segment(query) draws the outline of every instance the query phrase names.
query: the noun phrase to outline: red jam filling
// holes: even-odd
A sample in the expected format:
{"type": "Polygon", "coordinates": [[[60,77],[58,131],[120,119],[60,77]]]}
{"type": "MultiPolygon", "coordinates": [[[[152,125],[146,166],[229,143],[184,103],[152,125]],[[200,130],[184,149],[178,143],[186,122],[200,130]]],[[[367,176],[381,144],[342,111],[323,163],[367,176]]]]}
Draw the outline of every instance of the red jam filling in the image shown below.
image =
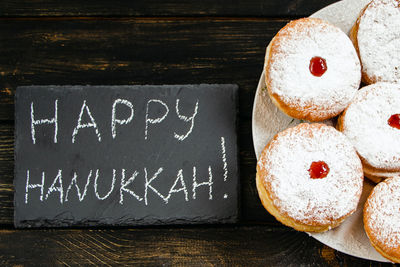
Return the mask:
{"type": "Polygon", "coordinates": [[[329,171],[329,168],[327,164],[323,161],[318,161],[316,162],[312,162],[312,163],[309,169],[310,178],[315,179],[320,179],[324,178],[328,175],[329,171]]]}
{"type": "Polygon", "coordinates": [[[395,128],[400,129],[400,114],[395,114],[393,115],[389,118],[388,123],[391,127],[395,128]]]}
{"type": "Polygon", "coordinates": [[[309,69],[312,75],[317,76],[315,77],[320,77],[326,72],[327,68],[326,60],[320,57],[313,57],[310,61],[309,69]]]}

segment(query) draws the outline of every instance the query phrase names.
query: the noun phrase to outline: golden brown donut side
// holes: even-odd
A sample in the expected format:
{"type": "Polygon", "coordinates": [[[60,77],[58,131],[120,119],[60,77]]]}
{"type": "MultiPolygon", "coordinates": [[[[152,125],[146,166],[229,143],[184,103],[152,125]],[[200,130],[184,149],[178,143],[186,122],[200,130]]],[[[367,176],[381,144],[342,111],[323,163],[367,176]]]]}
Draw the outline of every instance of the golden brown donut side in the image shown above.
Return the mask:
{"type": "MultiPolygon", "coordinates": [[[[283,102],[277,94],[273,94],[271,91],[271,84],[270,86],[271,81],[269,67],[268,67],[271,63],[271,47],[274,46],[274,41],[276,40],[276,36],[278,36],[279,32],[278,33],[271,41],[268,46],[266,51],[265,62],[265,82],[268,94],[271,100],[276,107],[277,107],[284,113],[291,117],[295,118],[302,119],[302,116],[296,110],[291,108],[283,102]]],[[[311,122],[310,118],[305,120],[310,120],[311,122]]]]}
{"type": "Polygon", "coordinates": [[[370,208],[369,200],[373,197],[374,197],[374,190],[372,190],[365,203],[363,211],[363,222],[365,231],[369,239],[372,246],[384,257],[395,263],[400,263],[400,251],[390,247],[386,245],[380,245],[378,241],[371,234],[372,230],[367,223],[370,218],[370,213],[368,213],[368,209],[370,208]]]}
{"type": "MultiPolygon", "coordinates": [[[[297,24],[302,22],[302,20],[306,20],[309,18],[303,18],[303,19],[292,21],[290,22],[278,32],[269,44],[266,51],[265,64],[265,81],[268,93],[273,103],[284,113],[291,117],[301,120],[306,120],[312,122],[320,122],[336,116],[339,114],[328,114],[324,116],[320,113],[316,115],[309,112],[306,110],[311,110],[311,105],[303,107],[301,111],[291,107],[285,103],[282,99],[278,94],[272,93],[271,89],[271,77],[269,67],[274,61],[271,55],[277,51],[280,45],[278,39],[283,36],[288,35],[284,30],[288,27],[293,27],[297,24]]],[[[322,22],[324,21],[320,19],[314,18],[312,20],[318,20],[322,22]]]]}
{"type": "MultiPolygon", "coordinates": [[[[264,208],[280,222],[285,225],[293,228],[298,231],[315,232],[324,232],[338,226],[348,217],[356,210],[351,211],[340,218],[337,219],[328,224],[321,224],[315,221],[314,221],[309,224],[305,224],[286,215],[277,208],[274,204],[273,198],[269,192],[271,190],[263,181],[263,177],[268,176],[268,167],[261,169],[257,163],[256,185],[259,197],[264,208]]],[[[270,150],[273,145],[274,141],[278,138],[279,132],[270,141],[263,150],[260,159],[262,158],[266,151],[270,150]]],[[[315,127],[319,128],[327,126],[323,124],[311,124],[315,127]]],[[[308,123],[304,123],[297,126],[298,127],[307,127],[308,123]]]]}
{"type": "MultiPolygon", "coordinates": [[[[375,183],[379,183],[390,177],[397,176],[395,175],[400,175],[400,169],[389,169],[385,168],[379,169],[372,166],[357,152],[357,153],[361,160],[365,177],[366,177],[375,183]]],[[[344,132],[345,128],[344,123],[344,118],[346,114],[347,108],[343,111],[343,112],[338,118],[336,126],[336,129],[341,132],[344,132]]]]}
{"type": "Polygon", "coordinates": [[[363,168],[365,176],[366,177],[373,181],[373,182],[378,183],[385,180],[386,179],[391,177],[400,175],[400,172],[394,171],[382,171],[378,169],[373,167],[367,163],[360,157],[363,164],[363,168]]]}
{"type": "Polygon", "coordinates": [[[341,223],[341,221],[337,224],[333,225],[317,226],[312,226],[299,223],[284,215],[280,213],[276,207],[274,206],[272,201],[270,197],[261,180],[260,176],[257,171],[256,178],[256,184],[259,197],[264,208],[280,222],[285,225],[293,228],[298,231],[313,232],[323,232],[335,227],[336,226],[341,223]]]}

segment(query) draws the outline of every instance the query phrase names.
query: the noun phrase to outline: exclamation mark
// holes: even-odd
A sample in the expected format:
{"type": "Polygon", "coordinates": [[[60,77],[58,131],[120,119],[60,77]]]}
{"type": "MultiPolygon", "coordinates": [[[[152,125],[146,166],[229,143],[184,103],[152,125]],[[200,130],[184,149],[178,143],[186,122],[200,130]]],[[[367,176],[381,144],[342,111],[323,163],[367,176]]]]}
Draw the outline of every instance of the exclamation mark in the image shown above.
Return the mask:
{"type": "MultiPolygon", "coordinates": [[[[223,174],[224,182],[226,182],[227,181],[228,173],[226,157],[225,139],[224,137],[221,137],[221,142],[222,158],[223,164],[224,176],[223,174]]],[[[225,193],[223,197],[225,199],[229,198],[228,197],[228,194],[225,193]]]]}

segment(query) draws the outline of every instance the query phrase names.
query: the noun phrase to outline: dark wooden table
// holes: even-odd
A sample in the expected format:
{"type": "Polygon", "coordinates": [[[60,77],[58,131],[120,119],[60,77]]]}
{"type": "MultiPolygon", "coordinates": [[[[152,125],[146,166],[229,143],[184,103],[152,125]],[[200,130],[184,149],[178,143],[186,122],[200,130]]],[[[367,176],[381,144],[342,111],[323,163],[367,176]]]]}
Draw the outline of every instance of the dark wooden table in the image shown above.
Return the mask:
{"type": "Polygon", "coordinates": [[[75,265],[79,264],[112,265],[224,265],[255,266],[343,265],[354,266],[368,265],[377,266],[381,264],[352,257],[336,251],[322,244],[305,234],[284,227],[263,209],[258,198],[254,181],[256,160],[253,149],[251,133],[251,114],[255,91],[262,68],[266,46],[276,32],[290,20],[307,16],[336,0],[204,0],[200,1],[176,0],[34,0],[1,0],[0,5],[0,248],[0,265],[75,265]],[[84,84],[100,85],[125,84],[185,84],[189,83],[237,83],[240,87],[240,123],[241,213],[240,222],[235,225],[216,225],[120,228],[15,230],[13,226],[13,163],[14,92],[17,85],[84,84]]]}

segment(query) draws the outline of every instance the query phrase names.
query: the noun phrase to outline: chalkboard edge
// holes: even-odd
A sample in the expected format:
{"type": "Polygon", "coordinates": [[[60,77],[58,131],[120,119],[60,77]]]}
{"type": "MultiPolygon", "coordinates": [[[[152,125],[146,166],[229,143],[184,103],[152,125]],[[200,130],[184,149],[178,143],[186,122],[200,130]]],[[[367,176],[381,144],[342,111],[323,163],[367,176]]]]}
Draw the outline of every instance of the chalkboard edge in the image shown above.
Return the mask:
{"type": "Polygon", "coordinates": [[[21,90],[21,86],[17,86],[14,96],[14,104],[15,102],[14,109],[14,142],[13,153],[14,161],[13,168],[14,166],[13,173],[13,224],[16,229],[18,225],[17,220],[18,222],[17,213],[17,191],[15,190],[16,186],[16,180],[17,174],[16,176],[17,169],[16,165],[17,159],[17,148],[18,144],[17,140],[17,130],[18,120],[16,115],[17,111],[17,100],[21,91],[23,88],[21,90]]]}
{"type": "Polygon", "coordinates": [[[191,86],[196,88],[217,86],[221,88],[231,89],[233,91],[235,114],[235,129],[236,145],[235,150],[237,165],[236,171],[237,181],[236,187],[237,197],[236,212],[230,216],[222,218],[216,218],[212,219],[208,218],[197,221],[192,219],[173,218],[167,221],[161,221],[157,219],[146,219],[141,222],[140,220],[133,220],[127,223],[119,223],[115,224],[96,221],[86,223],[84,222],[76,222],[72,223],[68,222],[62,222],[55,220],[40,219],[32,220],[19,220],[17,212],[17,193],[14,188],[14,197],[13,201],[14,207],[14,227],[19,229],[42,228],[84,227],[94,227],[115,226],[119,227],[134,226],[147,226],[178,225],[223,224],[238,223],[241,216],[241,198],[240,163],[238,130],[239,126],[239,86],[236,84],[212,84],[202,83],[200,84],[177,84],[171,85],[167,84],[159,85],[30,85],[18,86],[14,95],[14,141],[14,170],[13,185],[15,189],[16,183],[17,141],[17,130],[18,120],[16,114],[18,108],[17,99],[22,90],[28,90],[41,87],[57,89],[59,90],[66,87],[76,89],[83,89],[89,87],[131,87],[135,88],[152,87],[160,87],[158,88],[173,86],[191,86]]]}
{"type": "Polygon", "coordinates": [[[29,229],[52,228],[67,228],[65,229],[74,228],[91,228],[118,227],[116,228],[133,227],[170,226],[197,225],[212,225],[235,224],[238,222],[238,212],[232,216],[220,218],[212,218],[214,219],[207,218],[196,221],[189,218],[185,219],[179,218],[175,218],[164,221],[155,218],[138,220],[133,219],[129,222],[119,223],[115,222],[109,223],[102,221],[71,222],[67,221],[39,219],[37,220],[20,220],[22,221],[15,220],[14,222],[15,228],[20,229],[29,229]]]}

